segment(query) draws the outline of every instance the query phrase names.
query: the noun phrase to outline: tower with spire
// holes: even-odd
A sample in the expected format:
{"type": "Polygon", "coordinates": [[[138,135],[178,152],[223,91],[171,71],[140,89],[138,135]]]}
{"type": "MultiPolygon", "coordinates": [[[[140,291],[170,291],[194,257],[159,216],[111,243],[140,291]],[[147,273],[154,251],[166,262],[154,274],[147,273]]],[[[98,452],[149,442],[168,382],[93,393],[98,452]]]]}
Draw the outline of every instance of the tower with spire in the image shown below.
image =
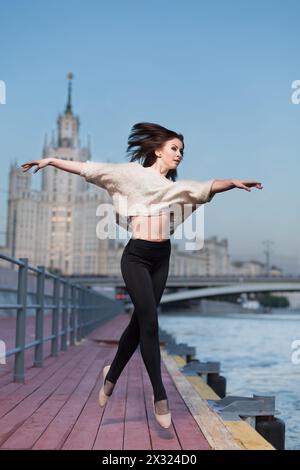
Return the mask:
{"type": "MultiPolygon", "coordinates": [[[[41,185],[41,190],[32,190],[31,185],[33,177],[31,172],[24,173],[15,161],[10,170],[7,224],[8,228],[6,246],[7,253],[17,257],[29,257],[31,264],[43,264],[50,269],[57,269],[64,274],[70,274],[76,272],[101,272],[106,264],[103,260],[103,247],[99,248],[104,242],[94,237],[90,244],[90,250],[86,248],[85,238],[95,231],[96,218],[89,215],[94,213],[103,195],[100,190],[95,194],[83,178],[77,177],[68,172],[60,171],[50,166],[40,171],[41,185]]],[[[81,147],[79,137],[79,117],[74,115],[72,103],[72,87],[73,73],[68,73],[68,85],[67,100],[63,114],[59,114],[57,121],[57,132],[52,131],[50,141],[46,133],[42,148],[42,159],[47,157],[84,162],[91,159],[90,142],[90,136],[88,136],[86,147],[81,147]]]]}
{"type": "MultiPolygon", "coordinates": [[[[48,157],[63,159],[78,161],[88,161],[91,157],[90,140],[88,135],[88,142],[86,147],[81,147],[79,136],[79,126],[80,122],[79,117],[74,114],[72,103],[72,83],[74,76],[71,72],[67,74],[68,84],[67,99],[64,112],[59,114],[57,120],[57,132],[52,131],[50,142],[48,143],[47,133],[45,136],[42,154],[43,158],[50,158],[48,157]]],[[[58,197],[63,196],[64,190],[68,187],[70,191],[72,185],[75,191],[82,189],[83,182],[73,179],[69,185],[64,185],[64,180],[68,179],[68,174],[53,172],[42,172],[42,189],[54,196],[54,187],[61,187],[58,197]]]]}
{"type": "Polygon", "coordinates": [[[69,148],[77,148],[79,144],[78,136],[79,130],[79,126],[80,122],[78,116],[74,116],[72,109],[72,86],[73,74],[69,73],[67,77],[68,79],[68,96],[66,105],[65,110],[63,115],[59,115],[57,120],[58,138],[58,147],[69,148]]]}
{"type": "MultiPolygon", "coordinates": [[[[97,210],[100,203],[111,203],[111,199],[108,193],[103,189],[87,183],[84,178],[58,169],[52,166],[46,167],[40,173],[41,189],[32,189],[33,172],[24,172],[15,162],[10,169],[7,220],[7,239],[4,252],[17,258],[22,257],[28,257],[31,265],[45,265],[47,269],[54,269],[65,275],[76,274],[117,274],[119,270],[119,260],[122,252],[118,250],[119,259],[116,259],[116,253],[115,244],[109,238],[101,239],[96,236],[98,223],[97,210]]],[[[74,115],[72,100],[72,86],[73,74],[69,73],[67,99],[64,112],[59,115],[57,121],[57,133],[52,132],[49,140],[47,133],[42,144],[42,158],[48,157],[83,162],[91,160],[90,135],[88,135],[86,148],[80,145],[79,134],[79,117],[74,115]]]]}

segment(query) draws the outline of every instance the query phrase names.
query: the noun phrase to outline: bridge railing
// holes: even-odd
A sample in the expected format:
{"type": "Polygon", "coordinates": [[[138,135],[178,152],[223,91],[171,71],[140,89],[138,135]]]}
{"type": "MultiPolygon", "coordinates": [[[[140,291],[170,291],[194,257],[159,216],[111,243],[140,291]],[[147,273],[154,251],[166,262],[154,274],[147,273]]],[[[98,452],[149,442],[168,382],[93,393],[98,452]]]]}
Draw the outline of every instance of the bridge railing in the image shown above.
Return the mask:
{"type": "Polygon", "coordinates": [[[17,259],[0,253],[0,258],[18,266],[18,278],[16,290],[17,303],[7,304],[0,304],[0,310],[16,309],[16,324],[15,347],[5,352],[6,357],[14,355],[14,362],[13,381],[18,382],[25,382],[25,351],[34,347],[34,366],[42,368],[44,359],[44,343],[51,341],[51,356],[58,356],[59,348],[63,351],[67,349],[68,345],[74,345],[103,321],[99,315],[99,304],[103,296],[86,288],[62,278],[58,275],[48,272],[42,264],[36,267],[28,265],[28,258],[21,258],[17,259]],[[26,343],[26,324],[27,312],[31,309],[35,309],[35,326],[34,331],[35,337],[33,341],[26,343]],[[36,280],[35,304],[28,305],[28,272],[34,273],[36,280]],[[46,310],[52,310],[51,334],[44,337],[44,323],[46,310]],[[52,294],[45,294],[45,280],[49,278],[52,282],[52,294]]]}

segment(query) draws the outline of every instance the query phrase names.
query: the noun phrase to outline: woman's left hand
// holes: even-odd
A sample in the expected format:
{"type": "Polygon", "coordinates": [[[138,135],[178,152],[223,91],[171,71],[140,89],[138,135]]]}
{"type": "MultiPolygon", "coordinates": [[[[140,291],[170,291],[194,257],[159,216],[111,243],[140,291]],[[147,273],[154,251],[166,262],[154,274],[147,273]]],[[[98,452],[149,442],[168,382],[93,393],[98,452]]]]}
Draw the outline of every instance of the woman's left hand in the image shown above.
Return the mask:
{"type": "Polygon", "coordinates": [[[258,189],[262,189],[263,187],[261,183],[256,181],[237,180],[231,180],[235,187],[249,191],[251,191],[250,187],[255,187],[258,189]]]}

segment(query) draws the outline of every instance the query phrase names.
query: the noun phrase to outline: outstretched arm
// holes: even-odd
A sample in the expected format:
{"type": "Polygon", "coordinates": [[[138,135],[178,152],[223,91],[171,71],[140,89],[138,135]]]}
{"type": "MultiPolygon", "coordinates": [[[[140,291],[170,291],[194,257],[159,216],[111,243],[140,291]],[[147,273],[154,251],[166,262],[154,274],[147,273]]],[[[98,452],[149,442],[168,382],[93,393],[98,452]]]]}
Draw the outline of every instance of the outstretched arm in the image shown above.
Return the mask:
{"type": "Polygon", "coordinates": [[[72,173],[80,175],[82,169],[85,162],[79,162],[62,159],[54,158],[46,158],[39,160],[34,160],[30,162],[27,162],[21,165],[23,168],[23,172],[28,171],[34,165],[38,166],[34,169],[33,173],[36,173],[38,170],[47,166],[53,166],[59,169],[72,173]]]}
{"type": "Polygon", "coordinates": [[[47,166],[53,166],[59,169],[82,176],[87,182],[92,183],[100,187],[109,191],[109,188],[114,185],[120,175],[116,170],[118,168],[122,168],[127,163],[99,162],[92,162],[88,160],[84,162],[79,162],[55,158],[46,158],[39,160],[35,160],[22,164],[23,172],[28,171],[32,166],[37,165],[33,173],[36,173],[38,170],[47,166]]]}
{"type": "Polygon", "coordinates": [[[261,183],[256,181],[252,181],[233,179],[225,179],[223,180],[215,179],[212,185],[211,192],[211,194],[213,194],[229,190],[235,188],[235,187],[249,191],[251,191],[250,187],[255,187],[258,189],[263,189],[263,187],[261,183]]]}

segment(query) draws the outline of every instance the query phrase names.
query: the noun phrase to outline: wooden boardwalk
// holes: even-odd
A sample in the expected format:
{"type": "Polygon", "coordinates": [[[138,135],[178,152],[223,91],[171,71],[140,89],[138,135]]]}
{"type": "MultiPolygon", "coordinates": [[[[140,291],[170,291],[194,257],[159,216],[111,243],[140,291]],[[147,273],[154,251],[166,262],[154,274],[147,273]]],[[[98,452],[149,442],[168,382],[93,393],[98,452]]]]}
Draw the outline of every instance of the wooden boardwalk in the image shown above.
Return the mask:
{"type": "Polygon", "coordinates": [[[98,406],[98,393],[102,383],[102,367],[110,363],[115,354],[118,340],[129,319],[128,314],[121,314],[100,327],[76,346],[69,347],[67,351],[59,353],[58,357],[46,357],[43,368],[33,368],[27,359],[26,380],[25,384],[11,382],[11,372],[0,376],[0,449],[34,449],[157,450],[181,450],[244,449],[255,448],[274,449],[246,423],[242,422],[240,426],[223,422],[217,414],[208,407],[205,398],[205,393],[211,394],[211,390],[199,379],[188,379],[178,369],[184,362],[182,358],[169,356],[162,348],[162,373],[172,414],[172,426],[168,429],[161,428],[155,420],[151,403],[152,387],[138,348],[121,375],[107,404],[103,409],[98,406]]]}

